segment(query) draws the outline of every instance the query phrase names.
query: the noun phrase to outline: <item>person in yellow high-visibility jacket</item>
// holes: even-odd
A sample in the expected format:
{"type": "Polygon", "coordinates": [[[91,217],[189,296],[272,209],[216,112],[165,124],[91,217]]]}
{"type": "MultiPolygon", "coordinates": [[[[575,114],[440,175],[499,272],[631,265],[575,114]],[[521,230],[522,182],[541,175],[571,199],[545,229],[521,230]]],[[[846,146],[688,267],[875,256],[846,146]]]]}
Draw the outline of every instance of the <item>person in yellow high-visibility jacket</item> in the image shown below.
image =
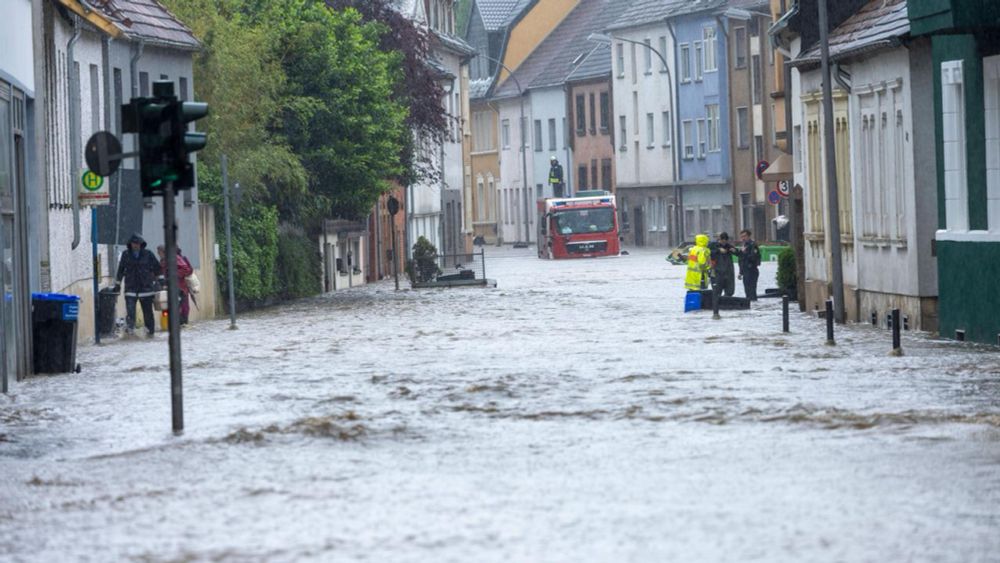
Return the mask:
{"type": "Polygon", "coordinates": [[[690,291],[700,291],[703,287],[703,282],[711,267],[709,244],[709,237],[704,234],[700,234],[695,237],[695,245],[689,249],[688,255],[687,270],[685,281],[685,288],[690,291]]]}

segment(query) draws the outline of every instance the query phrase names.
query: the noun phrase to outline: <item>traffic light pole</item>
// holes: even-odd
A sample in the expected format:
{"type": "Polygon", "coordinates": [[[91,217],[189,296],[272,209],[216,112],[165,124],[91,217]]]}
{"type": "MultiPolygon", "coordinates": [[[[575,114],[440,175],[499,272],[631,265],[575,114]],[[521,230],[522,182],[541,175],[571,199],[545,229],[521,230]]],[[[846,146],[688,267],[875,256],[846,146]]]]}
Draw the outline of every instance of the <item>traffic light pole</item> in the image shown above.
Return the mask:
{"type": "Polygon", "coordinates": [[[177,264],[177,227],[175,213],[175,195],[173,182],[169,181],[165,183],[163,198],[165,247],[166,246],[168,297],[169,355],[171,382],[172,427],[175,434],[181,433],[184,427],[180,327],[180,314],[179,309],[180,299],[177,264]]]}

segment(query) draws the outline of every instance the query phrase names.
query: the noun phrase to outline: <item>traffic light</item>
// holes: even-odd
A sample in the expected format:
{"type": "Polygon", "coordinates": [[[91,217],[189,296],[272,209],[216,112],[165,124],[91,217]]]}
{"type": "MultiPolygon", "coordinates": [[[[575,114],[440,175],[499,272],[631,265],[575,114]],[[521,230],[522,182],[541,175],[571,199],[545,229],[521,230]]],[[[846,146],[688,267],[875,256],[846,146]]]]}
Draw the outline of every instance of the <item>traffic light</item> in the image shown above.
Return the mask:
{"type": "Polygon", "coordinates": [[[200,132],[187,132],[187,124],[202,118],[208,114],[208,104],[201,102],[181,102],[175,101],[169,109],[173,123],[170,145],[172,149],[172,164],[177,177],[174,185],[176,189],[189,189],[194,187],[194,169],[189,159],[189,154],[203,149],[207,143],[207,134],[200,132]]]}
{"type": "Polygon", "coordinates": [[[187,124],[203,117],[208,114],[208,105],[200,102],[180,102],[174,95],[172,82],[154,82],[152,98],[133,98],[130,103],[122,106],[122,129],[124,133],[137,133],[139,137],[140,179],[143,197],[163,195],[167,182],[173,182],[174,190],[191,189],[194,185],[194,171],[187,155],[204,148],[207,142],[206,133],[187,132],[187,124]]]}

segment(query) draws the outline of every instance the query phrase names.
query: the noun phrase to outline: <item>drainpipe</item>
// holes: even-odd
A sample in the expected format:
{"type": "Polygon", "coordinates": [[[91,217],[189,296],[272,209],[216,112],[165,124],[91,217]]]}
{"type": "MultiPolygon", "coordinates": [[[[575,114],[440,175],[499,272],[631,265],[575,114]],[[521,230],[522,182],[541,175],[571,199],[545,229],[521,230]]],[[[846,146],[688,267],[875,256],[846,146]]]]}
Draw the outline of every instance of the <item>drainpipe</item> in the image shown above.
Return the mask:
{"type": "Polygon", "coordinates": [[[668,18],[666,22],[671,38],[674,56],[673,90],[670,94],[673,99],[675,91],[677,103],[673,104],[674,116],[672,140],[673,144],[672,156],[673,164],[673,179],[676,218],[674,222],[677,233],[676,245],[684,241],[684,221],[683,194],[679,183],[681,179],[680,172],[680,156],[683,149],[679,135],[681,129],[680,102],[679,90],[680,71],[678,49],[676,33],[673,23],[668,18]]]}
{"type": "Polygon", "coordinates": [[[75,52],[75,45],[80,35],[80,25],[78,16],[73,15],[71,21],[74,32],[66,46],[66,60],[68,79],[68,106],[70,131],[71,171],[70,196],[72,200],[73,226],[73,239],[70,247],[75,250],[79,245],[81,240],[80,223],[80,209],[76,185],[78,180],[77,175],[80,169],[80,138],[81,132],[79,110],[79,105],[75,100],[79,93],[79,78],[78,73],[74,72],[75,52]]]}
{"type": "Polygon", "coordinates": [[[134,98],[139,96],[138,71],[138,65],[139,61],[143,55],[145,43],[144,39],[138,39],[135,52],[133,56],[130,60],[130,74],[131,96],[134,98]]]}

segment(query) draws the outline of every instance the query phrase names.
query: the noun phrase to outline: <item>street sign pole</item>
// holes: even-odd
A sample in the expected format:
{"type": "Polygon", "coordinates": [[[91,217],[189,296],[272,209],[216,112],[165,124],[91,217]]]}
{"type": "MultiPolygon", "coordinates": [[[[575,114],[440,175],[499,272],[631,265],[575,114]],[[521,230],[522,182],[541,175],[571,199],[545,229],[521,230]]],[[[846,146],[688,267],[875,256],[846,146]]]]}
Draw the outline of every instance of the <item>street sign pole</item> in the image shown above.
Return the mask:
{"type": "Polygon", "coordinates": [[[175,213],[175,197],[173,181],[166,181],[163,197],[165,244],[166,248],[168,296],[169,355],[171,380],[172,418],[174,434],[182,433],[184,427],[183,408],[182,377],[179,305],[180,301],[177,264],[177,227],[175,213]]]}
{"type": "Polygon", "coordinates": [[[94,305],[95,344],[100,344],[101,340],[100,327],[100,304],[99,285],[100,267],[98,249],[98,222],[97,208],[92,206],[91,212],[92,261],[93,275],[93,281],[92,285],[94,305]]]}
{"type": "Polygon", "coordinates": [[[392,253],[393,271],[395,283],[395,290],[399,291],[399,286],[398,257],[397,250],[397,240],[395,220],[395,216],[399,210],[399,202],[394,196],[390,196],[386,203],[388,211],[390,215],[390,225],[392,240],[392,253]]]}
{"type": "Polygon", "coordinates": [[[231,321],[230,330],[237,330],[236,318],[232,248],[231,226],[230,195],[227,167],[228,157],[223,154],[221,157],[221,168],[224,196],[224,207],[227,253],[227,266],[228,288],[230,312],[231,321]]]}

